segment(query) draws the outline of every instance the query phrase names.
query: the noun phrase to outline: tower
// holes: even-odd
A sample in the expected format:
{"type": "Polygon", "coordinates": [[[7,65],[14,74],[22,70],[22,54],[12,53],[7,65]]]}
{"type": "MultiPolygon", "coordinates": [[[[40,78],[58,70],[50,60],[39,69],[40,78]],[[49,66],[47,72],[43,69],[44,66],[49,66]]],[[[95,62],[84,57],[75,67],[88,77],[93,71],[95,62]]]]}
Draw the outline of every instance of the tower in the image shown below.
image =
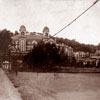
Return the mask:
{"type": "Polygon", "coordinates": [[[26,33],[26,27],[23,25],[21,25],[19,30],[21,34],[21,35],[25,35],[26,33]]]}
{"type": "Polygon", "coordinates": [[[50,32],[48,27],[46,25],[43,30],[43,37],[49,38],[49,32],[50,32]]]}
{"type": "Polygon", "coordinates": [[[19,30],[21,35],[19,39],[19,48],[21,52],[25,52],[26,50],[26,35],[25,37],[26,33],[26,27],[23,25],[21,25],[19,30]]]}

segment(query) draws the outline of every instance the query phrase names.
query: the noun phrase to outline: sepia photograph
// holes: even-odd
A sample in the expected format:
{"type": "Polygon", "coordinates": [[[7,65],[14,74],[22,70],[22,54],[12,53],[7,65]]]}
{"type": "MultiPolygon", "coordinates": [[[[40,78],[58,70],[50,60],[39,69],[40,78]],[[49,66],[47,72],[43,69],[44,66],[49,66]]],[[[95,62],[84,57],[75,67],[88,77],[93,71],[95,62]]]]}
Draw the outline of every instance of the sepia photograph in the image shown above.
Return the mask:
{"type": "Polygon", "coordinates": [[[100,11],[99,13],[100,7],[100,0],[0,0],[0,100],[100,100],[100,11]]]}

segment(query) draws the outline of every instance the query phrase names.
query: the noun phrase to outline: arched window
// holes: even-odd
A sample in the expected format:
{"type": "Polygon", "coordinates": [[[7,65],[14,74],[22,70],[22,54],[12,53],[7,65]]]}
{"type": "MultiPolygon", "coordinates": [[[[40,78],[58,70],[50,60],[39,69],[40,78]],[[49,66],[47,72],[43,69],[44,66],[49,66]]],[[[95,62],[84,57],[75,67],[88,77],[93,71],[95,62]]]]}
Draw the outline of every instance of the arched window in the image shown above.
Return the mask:
{"type": "Polygon", "coordinates": [[[35,45],[36,46],[38,44],[37,41],[33,40],[32,43],[32,47],[33,49],[35,45]]]}
{"type": "Polygon", "coordinates": [[[32,43],[33,45],[37,45],[38,44],[37,41],[33,40],[32,43]]]}
{"type": "Polygon", "coordinates": [[[21,40],[20,45],[21,46],[20,49],[22,52],[25,51],[25,41],[23,40],[21,40]]]}

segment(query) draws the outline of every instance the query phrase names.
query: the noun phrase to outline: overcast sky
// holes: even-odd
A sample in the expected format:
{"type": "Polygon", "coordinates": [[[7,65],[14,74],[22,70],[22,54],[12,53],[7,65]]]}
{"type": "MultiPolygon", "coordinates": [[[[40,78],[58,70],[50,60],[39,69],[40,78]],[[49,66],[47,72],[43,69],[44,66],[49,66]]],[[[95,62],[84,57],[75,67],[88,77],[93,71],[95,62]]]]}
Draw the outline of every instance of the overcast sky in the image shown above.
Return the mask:
{"type": "MultiPolygon", "coordinates": [[[[8,29],[13,32],[17,30],[19,30],[19,28],[21,25],[25,25],[28,32],[42,32],[44,26],[48,26],[50,29],[50,34],[52,35],[56,33],[58,31],[75,18],[92,4],[95,0],[0,0],[0,30],[7,28],[8,29]]],[[[100,43],[100,1],[82,16],[75,22],[70,26],[57,35],[57,36],[66,38],[70,39],[74,39],[82,43],[91,44],[96,44],[100,43]]]]}

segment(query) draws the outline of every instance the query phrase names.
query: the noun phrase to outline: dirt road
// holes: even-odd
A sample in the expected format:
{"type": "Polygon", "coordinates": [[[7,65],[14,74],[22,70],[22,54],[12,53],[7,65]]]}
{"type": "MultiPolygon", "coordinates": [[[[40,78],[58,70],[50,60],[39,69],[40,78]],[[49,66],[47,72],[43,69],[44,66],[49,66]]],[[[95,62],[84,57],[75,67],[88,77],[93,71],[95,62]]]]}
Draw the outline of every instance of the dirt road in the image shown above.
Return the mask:
{"type": "Polygon", "coordinates": [[[22,100],[19,93],[18,92],[16,88],[14,88],[13,84],[11,82],[5,74],[3,70],[1,68],[0,70],[0,100],[22,100]]]}

